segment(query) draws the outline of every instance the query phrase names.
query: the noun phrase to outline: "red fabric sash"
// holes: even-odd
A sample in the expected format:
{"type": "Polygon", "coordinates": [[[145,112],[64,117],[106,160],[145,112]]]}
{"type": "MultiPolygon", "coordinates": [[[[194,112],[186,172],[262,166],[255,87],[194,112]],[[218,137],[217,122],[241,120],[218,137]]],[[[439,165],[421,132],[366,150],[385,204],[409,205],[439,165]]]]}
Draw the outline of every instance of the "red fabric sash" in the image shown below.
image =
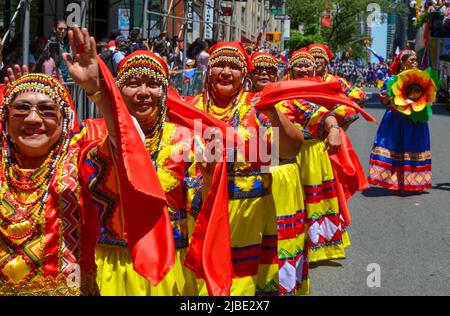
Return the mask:
{"type": "Polygon", "coordinates": [[[137,129],[133,128],[134,124],[115,81],[104,62],[98,57],[100,71],[105,81],[106,92],[110,96],[112,110],[116,121],[117,151],[117,157],[119,168],[124,171],[119,173],[122,204],[125,220],[125,228],[134,268],[137,272],[155,285],[160,282],[173,266],[175,258],[175,249],[171,222],[167,208],[166,196],[161,186],[152,162],[144,146],[141,142],[137,129]]]}
{"type": "MultiPolygon", "coordinates": [[[[226,296],[230,295],[232,276],[231,242],[229,222],[228,200],[227,167],[224,150],[224,156],[222,161],[216,163],[209,194],[203,205],[195,224],[190,243],[185,259],[184,265],[196,272],[197,276],[205,280],[209,294],[214,295],[226,296]]],[[[202,120],[202,131],[209,127],[218,127],[222,131],[224,146],[237,138],[237,134],[226,123],[207,114],[190,105],[185,101],[172,89],[169,89],[167,105],[169,109],[169,114],[170,121],[194,129],[194,119],[202,120]],[[232,139],[227,139],[227,133],[232,135],[232,139]]]]}
{"type": "MultiPolygon", "coordinates": [[[[230,295],[232,270],[231,245],[229,226],[228,201],[227,170],[225,159],[223,161],[216,163],[213,179],[209,194],[198,216],[185,258],[185,265],[205,280],[210,295],[230,295]]],[[[159,225],[148,232],[149,240],[143,240],[136,249],[134,262],[136,271],[144,275],[150,273],[162,275],[168,272],[164,269],[169,268],[168,259],[172,260],[172,252],[174,251],[173,234],[164,229],[168,218],[168,213],[166,209],[163,215],[159,214],[164,206],[160,204],[159,195],[162,189],[158,178],[148,155],[140,152],[132,155],[141,158],[139,165],[135,165],[134,174],[139,175],[151,165],[151,176],[142,188],[149,191],[150,195],[147,199],[154,199],[159,205],[149,201],[144,203],[142,199],[138,209],[145,205],[155,205],[160,211],[155,213],[154,220],[161,218],[159,225]],[[152,254],[145,254],[144,246],[149,253],[155,251],[153,258],[147,258],[152,254]],[[171,242],[164,240],[160,243],[159,239],[165,239],[169,234],[171,242]],[[136,264],[142,265],[140,272],[136,268],[136,264]],[[159,237],[158,231],[163,231],[159,237]],[[168,250],[167,257],[163,257],[168,250]]],[[[201,120],[202,131],[213,126],[220,128],[224,137],[224,143],[227,143],[226,135],[227,124],[189,105],[170,86],[167,98],[168,116],[170,121],[194,130],[194,119],[201,120]]],[[[121,110],[126,110],[126,106],[121,96],[120,91],[108,72],[109,81],[107,80],[108,93],[121,110]]],[[[106,80],[106,70],[104,64],[101,64],[102,73],[106,80]]],[[[136,204],[137,199],[132,196],[126,196],[136,204]]],[[[145,225],[145,227],[153,227],[154,223],[145,225]]],[[[142,221],[137,215],[133,220],[142,221]]],[[[232,129],[234,140],[237,136],[232,129]]],[[[134,210],[130,206],[129,211],[134,210]]]]}
{"type": "Polygon", "coordinates": [[[341,104],[346,105],[354,109],[364,117],[367,121],[377,123],[377,120],[365,111],[356,103],[348,98],[342,91],[339,81],[334,78],[327,82],[322,82],[318,76],[313,78],[308,78],[285,81],[281,81],[268,84],[259,95],[261,99],[256,103],[255,108],[259,110],[269,109],[279,102],[292,99],[301,99],[324,106],[333,106],[337,104],[341,104]]]}
{"type": "Polygon", "coordinates": [[[348,200],[358,191],[366,190],[369,186],[367,179],[365,175],[358,157],[352,146],[352,145],[345,131],[341,127],[340,132],[341,148],[337,153],[329,154],[335,177],[338,194],[338,198],[341,212],[345,221],[347,227],[351,221],[351,216],[347,204],[348,200]]]}

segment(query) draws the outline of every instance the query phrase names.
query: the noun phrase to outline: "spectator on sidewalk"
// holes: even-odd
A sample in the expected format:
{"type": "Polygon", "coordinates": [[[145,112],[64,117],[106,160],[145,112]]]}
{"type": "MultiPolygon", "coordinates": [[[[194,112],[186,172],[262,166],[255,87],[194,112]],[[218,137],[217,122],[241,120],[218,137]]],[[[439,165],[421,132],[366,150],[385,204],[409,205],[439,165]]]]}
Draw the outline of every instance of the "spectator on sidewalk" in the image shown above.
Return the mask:
{"type": "Polygon", "coordinates": [[[36,67],[35,71],[44,73],[49,75],[61,81],[62,81],[62,77],[61,72],[59,67],[60,61],[59,47],[58,43],[54,42],[50,42],[44,49],[41,55],[36,63],[36,67]]]}
{"type": "Polygon", "coordinates": [[[55,42],[59,44],[59,61],[58,66],[61,72],[61,75],[64,81],[68,81],[71,80],[67,67],[62,57],[63,53],[71,53],[70,47],[68,43],[68,27],[66,21],[63,19],[59,19],[54,23],[53,32],[48,40],[51,42],[55,42]]]}
{"type": "Polygon", "coordinates": [[[169,53],[169,48],[170,44],[167,40],[167,32],[163,31],[164,32],[161,32],[159,36],[155,39],[153,44],[154,52],[160,55],[161,56],[165,56],[167,57],[169,53]]]}
{"type": "Polygon", "coordinates": [[[126,53],[125,52],[126,48],[127,40],[125,37],[120,35],[121,36],[116,37],[115,40],[115,50],[112,51],[112,57],[114,65],[113,72],[114,77],[117,73],[117,69],[118,65],[122,59],[126,57],[126,53]]]}
{"type": "Polygon", "coordinates": [[[203,73],[207,70],[208,66],[209,56],[208,49],[208,45],[206,41],[200,41],[199,46],[199,52],[196,59],[196,64],[197,70],[203,73]]]}

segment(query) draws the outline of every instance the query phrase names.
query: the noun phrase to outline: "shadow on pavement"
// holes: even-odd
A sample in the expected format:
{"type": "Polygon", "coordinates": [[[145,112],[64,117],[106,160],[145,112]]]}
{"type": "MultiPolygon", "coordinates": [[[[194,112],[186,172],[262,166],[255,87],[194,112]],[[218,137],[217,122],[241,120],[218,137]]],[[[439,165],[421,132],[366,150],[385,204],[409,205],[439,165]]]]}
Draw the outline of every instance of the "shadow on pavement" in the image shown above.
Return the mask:
{"type": "Polygon", "coordinates": [[[376,197],[393,196],[393,195],[392,191],[389,190],[384,188],[378,187],[370,187],[362,192],[361,194],[366,197],[376,197]]]}
{"type": "MultiPolygon", "coordinates": [[[[362,195],[366,197],[376,197],[397,196],[401,197],[416,196],[425,194],[430,194],[430,192],[424,191],[394,191],[379,187],[370,187],[362,192],[362,195]]],[[[449,190],[450,192],[450,183],[444,183],[440,185],[446,186],[448,186],[448,188],[442,188],[436,187],[441,184],[437,184],[434,188],[435,188],[443,190],[449,190]]]]}
{"type": "Polygon", "coordinates": [[[342,264],[339,263],[331,260],[323,260],[325,261],[321,261],[312,263],[309,264],[309,268],[312,269],[322,266],[337,267],[342,267],[342,264]]]}
{"type": "Polygon", "coordinates": [[[433,189],[443,190],[450,191],[450,183],[439,183],[434,186],[433,185],[433,189]]]}

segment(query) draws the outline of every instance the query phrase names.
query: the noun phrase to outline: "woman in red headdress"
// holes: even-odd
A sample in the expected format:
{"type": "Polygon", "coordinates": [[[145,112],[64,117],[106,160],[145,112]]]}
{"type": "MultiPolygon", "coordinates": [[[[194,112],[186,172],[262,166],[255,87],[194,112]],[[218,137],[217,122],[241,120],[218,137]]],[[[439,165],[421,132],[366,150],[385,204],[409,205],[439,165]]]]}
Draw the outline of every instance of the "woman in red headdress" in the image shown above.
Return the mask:
{"type": "MultiPolygon", "coordinates": [[[[286,161],[279,165],[270,167],[270,172],[272,176],[272,182],[271,193],[274,198],[275,210],[277,216],[281,218],[294,213],[299,210],[305,210],[303,189],[300,176],[300,170],[294,158],[290,161],[286,161]]],[[[251,57],[254,69],[250,76],[252,84],[252,90],[257,93],[262,91],[264,87],[271,83],[277,81],[278,73],[278,60],[273,56],[267,53],[261,52],[253,53],[251,57]]],[[[280,112],[284,112],[293,123],[298,125],[300,121],[306,125],[306,121],[310,120],[312,113],[311,108],[300,106],[301,109],[297,109],[293,104],[283,103],[275,105],[280,112]],[[295,113],[297,115],[288,115],[295,113]]],[[[305,261],[302,272],[302,284],[296,292],[299,294],[305,294],[309,293],[308,265],[309,263],[305,261]]],[[[300,242],[299,247],[303,248],[304,258],[308,257],[306,248],[304,248],[304,240],[299,238],[300,242]]],[[[294,249],[295,244],[292,242],[290,248],[294,249]]],[[[285,241],[284,249],[289,250],[285,241]]],[[[306,233],[303,237],[307,238],[306,233]]]]}
{"type": "Polygon", "coordinates": [[[108,205],[97,205],[95,190],[92,186],[92,180],[108,171],[112,175],[117,177],[117,182],[108,187],[110,194],[123,202],[123,224],[129,241],[127,250],[133,253],[131,263],[141,276],[156,283],[160,281],[173,263],[173,252],[154,250],[154,244],[166,245],[172,243],[169,218],[163,211],[167,200],[153,185],[151,178],[153,170],[140,155],[145,150],[131,117],[121,105],[109,107],[109,95],[103,93],[99,73],[95,42],[86,29],[74,27],[69,36],[72,49],[77,59],[73,61],[68,55],[64,56],[71,76],[87,93],[104,115],[109,136],[100,141],[87,141],[79,129],[75,111],[70,95],[61,83],[48,75],[40,74],[11,75],[10,83],[4,92],[1,108],[1,123],[2,143],[0,175],[0,295],[99,295],[96,280],[95,248],[100,234],[99,212],[108,205]],[[137,207],[143,204],[152,204],[155,208],[153,213],[141,212],[137,207]],[[98,156],[102,157],[101,164],[92,164],[98,156]]]}
{"type": "MultiPolygon", "coordinates": [[[[341,144],[339,127],[334,113],[326,108],[300,99],[283,102],[285,107],[292,106],[298,109],[298,113],[302,114],[311,113],[307,115],[296,115],[293,119],[299,124],[303,126],[305,141],[297,158],[300,168],[301,179],[305,194],[305,204],[308,220],[308,259],[309,263],[325,260],[345,258],[345,249],[350,243],[346,229],[348,225],[345,220],[340,207],[342,203],[347,205],[345,197],[342,202],[338,200],[339,196],[333,169],[329,155],[339,151],[341,144]]],[[[289,63],[289,77],[293,80],[302,80],[302,78],[314,78],[316,73],[316,64],[314,58],[307,49],[301,49],[292,53],[289,63]]]]}
{"type": "Polygon", "coordinates": [[[256,52],[251,55],[251,60],[254,66],[253,70],[250,74],[251,84],[251,89],[248,90],[256,93],[261,91],[269,83],[277,81],[279,69],[278,61],[275,56],[264,52],[256,52]]]}
{"type": "MultiPolygon", "coordinates": [[[[251,104],[254,93],[244,91],[244,81],[247,74],[253,72],[253,65],[242,44],[235,42],[221,42],[211,48],[204,93],[190,101],[194,106],[220,119],[238,132],[245,144],[230,152],[229,158],[233,159],[229,163],[229,205],[233,268],[234,276],[231,295],[292,295],[303,286],[307,286],[307,271],[306,254],[304,250],[305,233],[304,228],[304,209],[288,208],[284,214],[277,213],[277,200],[290,196],[287,192],[281,196],[274,196],[272,188],[279,179],[286,182],[277,184],[289,192],[291,179],[298,174],[298,167],[294,164],[289,164],[282,177],[274,179],[268,169],[262,169],[262,158],[258,153],[278,149],[279,159],[287,161],[294,159],[300,149],[303,139],[301,132],[279,111],[274,108],[264,111],[256,111],[251,104]],[[279,132],[279,143],[271,144],[264,139],[270,139],[273,127],[277,127],[279,132]],[[265,132],[259,128],[266,128],[265,132]]],[[[301,201],[288,201],[294,205],[300,205],[301,201]]],[[[264,163],[271,164],[270,156],[264,163]]]]}
{"type": "MultiPolygon", "coordinates": [[[[210,295],[229,295],[231,283],[231,259],[228,226],[221,224],[220,219],[228,225],[228,198],[226,182],[226,165],[222,162],[203,165],[201,153],[205,147],[201,134],[207,126],[225,127],[224,123],[188,106],[168,85],[168,69],[166,63],[152,52],[139,50],[123,59],[118,66],[117,85],[103,66],[102,73],[108,83],[107,90],[108,94],[115,96],[114,102],[124,104],[132,116],[136,119],[145,140],[146,156],[151,158],[157,174],[154,185],[160,185],[167,199],[168,205],[168,213],[172,222],[174,244],[173,249],[166,249],[161,244],[162,250],[175,252],[175,263],[163,280],[158,284],[152,284],[138,275],[130,264],[132,258],[127,250],[127,236],[124,231],[123,216],[120,203],[111,204],[109,201],[116,199],[107,189],[109,182],[114,182],[115,178],[105,173],[95,181],[95,190],[98,203],[105,205],[99,215],[102,229],[96,252],[96,260],[98,267],[97,281],[102,295],[198,295],[196,273],[204,278],[210,295]],[[194,134],[194,118],[199,120],[200,134],[194,134]],[[214,245],[209,244],[212,233],[214,245]],[[216,260],[220,252],[221,260],[216,260]]],[[[104,120],[89,120],[84,124],[90,132],[88,137],[99,138],[104,130],[104,120]]],[[[152,211],[152,205],[142,205],[141,208],[152,211]]]]}
{"type": "Polygon", "coordinates": [[[412,191],[419,192],[432,187],[430,136],[427,122],[431,114],[431,103],[434,101],[437,89],[433,72],[428,70],[424,71],[417,70],[417,54],[411,50],[404,50],[397,55],[391,65],[389,71],[392,76],[386,80],[380,95],[381,102],[388,107],[381,122],[371,151],[369,165],[369,182],[393,191],[396,194],[400,194],[404,191],[412,191]]]}
{"type": "MultiPolygon", "coordinates": [[[[364,92],[359,88],[350,84],[343,78],[332,75],[328,73],[328,66],[334,57],[333,53],[325,44],[310,44],[307,48],[316,61],[316,76],[321,77],[323,81],[338,80],[341,85],[343,92],[352,100],[362,107],[364,107],[368,100],[368,98],[364,92]]],[[[350,125],[359,118],[359,113],[353,108],[343,105],[335,105],[331,110],[335,113],[339,124],[346,131],[350,125]]]]}

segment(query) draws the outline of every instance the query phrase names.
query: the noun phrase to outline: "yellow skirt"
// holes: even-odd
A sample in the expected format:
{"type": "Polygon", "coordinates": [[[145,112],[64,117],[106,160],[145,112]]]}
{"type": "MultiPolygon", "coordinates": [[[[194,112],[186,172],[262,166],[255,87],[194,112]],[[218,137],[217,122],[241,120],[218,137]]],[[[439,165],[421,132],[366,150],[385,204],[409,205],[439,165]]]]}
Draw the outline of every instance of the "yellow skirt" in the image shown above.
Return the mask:
{"type": "MultiPolygon", "coordinates": [[[[303,196],[298,165],[294,163],[273,167],[271,171],[272,184],[270,193],[260,197],[233,199],[229,201],[230,225],[234,276],[231,291],[231,296],[278,295],[292,295],[309,293],[308,266],[304,248],[306,240],[305,226],[306,218],[303,201],[303,196]]],[[[199,280],[200,295],[207,295],[206,287],[203,280],[199,280]]]]}
{"type": "MultiPolygon", "coordinates": [[[[300,171],[298,164],[294,162],[273,167],[270,170],[272,174],[272,195],[274,198],[277,221],[277,227],[278,241],[277,250],[279,294],[282,295],[309,294],[308,262],[307,258],[308,256],[306,246],[307,238],[306,223],[307,219],[305,210],[303,189],[301,184],[300,171]]],[[[259,269],[269,271],[269,267],[261,265],[259,269]]],[[[269,278],[265,278],[266,286],[268,285],[269,278]]],[[[259,277],[264,274],[258,273],[259,277]]]]}
{"type": "MultiPolygon", "coordinates": [[[[255,296],[260,288],[264,288],[265,282],[258,277],[258,268],[261,263],[261,255],[264,244],[272,242],[274,235],[276,240],[276,218],[274,202],[271,193],[262,197],[245,198],[229,200],[229,212],[230,230],[232,251],[233,269],[234,274],[232,279],[231,296],[255,296]]],[[[200,295],[204,296],[208,295],[205,281],[199,278],[198,283],[200,295]]],[[[275,279],[276,273],[273,274],[275,279]]]]}
{"type": "Polygon", "coordinates": [[[300,167],[301,181],[304,189],[305,197],[305,205],[307,213],[308,241],[308,259],[309,263],[325,260],[338,259],[345,258],[345,248],[350,245],[350,240],[347,232],[343,231],[344,223],[343,218],[339,211],[339,205],[335,180],[332,167],[328,153],[324,150],[325,146],[322,140],[313,139],[305,141],[297,158],[300,167]]]}
{"type": "Polygon", "coordinates": [[[101,296],[197,296],[198,292],[196,284],[195,273],[182,265],[186,249],[177,250],[174,266],[157,286],[153,285],[135,271],[133,267],[128,247],[100,244],[96,248],[97,280],[101,296]]]}
{"type": "Polygon", "coordinates": [[[305,246],[307,240],[305,231],[306,213],[304,207],[302,186],[301,186],[299,169],[297,163],[290,163],[270,168],[272,178],[271,193],[263,197],[235,200],[230,200],[229,207],[234,271],[238,274],[233,280],[231,294],[245,296],[252,295],[286,295],[309,294],[308,264],[305,246]]]}

